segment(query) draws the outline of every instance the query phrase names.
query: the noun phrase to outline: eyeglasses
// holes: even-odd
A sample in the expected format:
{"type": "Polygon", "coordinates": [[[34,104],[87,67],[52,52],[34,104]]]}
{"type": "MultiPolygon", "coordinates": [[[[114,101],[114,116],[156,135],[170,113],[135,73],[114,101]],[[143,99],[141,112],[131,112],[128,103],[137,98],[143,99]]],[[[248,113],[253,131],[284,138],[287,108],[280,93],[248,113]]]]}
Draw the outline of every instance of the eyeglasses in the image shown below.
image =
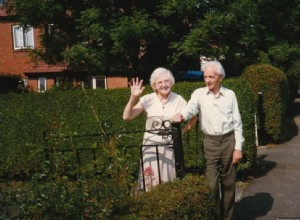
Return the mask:
{"type": "Polygon", "coordinates": [[[168,84],[172,81],[168,80],[162,80],[164,81],[159,81],[155,83],[155,84],[160,86],[164,84],[168,84]]]}

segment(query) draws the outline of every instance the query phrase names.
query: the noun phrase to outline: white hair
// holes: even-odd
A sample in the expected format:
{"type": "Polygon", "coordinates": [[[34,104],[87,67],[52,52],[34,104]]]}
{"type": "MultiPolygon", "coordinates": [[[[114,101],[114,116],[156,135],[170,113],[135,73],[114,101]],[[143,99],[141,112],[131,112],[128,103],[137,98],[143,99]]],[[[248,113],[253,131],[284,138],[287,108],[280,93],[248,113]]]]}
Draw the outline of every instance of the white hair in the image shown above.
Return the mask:
{"type": "Polygon", "coordinates": [[[167,69],[162,67],[159,67],[155,69],[152,73],[150,79],[150,84],[153,89],[155,89],[155,85],[157,78],[163,75],[167,75],[172,85],[172,87],[175,83],[175,79],[171,71],[167,69]]]}
{"type": "Polygon", "coordinates": [[[210,67],[216,68],[215,69],[216,73],[220,75],[221,75],[222,79],[226,78],[225,77],[225,71],[222,65],[219,61],[215,60],[213,61],[209,61],[205,63],[204,62],[201,66],[201,69],[204,73],[205,69],[206,69],[210,67]]]}

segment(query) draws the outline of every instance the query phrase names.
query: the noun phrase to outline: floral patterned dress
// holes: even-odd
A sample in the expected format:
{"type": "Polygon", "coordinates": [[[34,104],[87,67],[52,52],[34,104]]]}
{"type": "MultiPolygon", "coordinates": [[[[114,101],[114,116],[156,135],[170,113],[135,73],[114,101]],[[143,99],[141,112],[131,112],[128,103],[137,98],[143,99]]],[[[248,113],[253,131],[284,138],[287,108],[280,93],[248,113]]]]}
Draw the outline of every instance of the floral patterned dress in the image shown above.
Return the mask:
{"type": "Polygon", "coordinates": [[[176,176],[174,153],[171,135],[162,135],[158,132],[159,130],[171,128],[171,120],[173,115],[181,110],[187,103],[181,96],[175,93],[171,92],[166,102],[164,103],[160,100],[156,93],[151,93],[140,98],[140,101],[147,115],[146,126],[146,131],[143,138],[141,169],[139,175],[139,188],[148,191],[153,187],[161,183],[174,180],[176,176]],[[156,160],[158,156],[159,160],[156,160]]]}

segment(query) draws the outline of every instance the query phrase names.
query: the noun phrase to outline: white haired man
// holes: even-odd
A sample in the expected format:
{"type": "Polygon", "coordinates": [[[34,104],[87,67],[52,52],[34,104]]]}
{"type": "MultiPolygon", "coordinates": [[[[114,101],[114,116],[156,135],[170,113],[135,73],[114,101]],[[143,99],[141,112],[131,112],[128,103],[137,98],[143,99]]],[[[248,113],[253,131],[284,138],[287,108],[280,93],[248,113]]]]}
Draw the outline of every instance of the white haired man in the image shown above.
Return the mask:
{"type": "Polygon", "coordinates": [[[242,158],[242,145],[244,141],[241,118],[235,93],[233,91],[222,86],[222,81],[225,77],[225,72],[222,64],[218,61],[209,61],[202,64],[201,69],[204,74],[204,79],[206,86],[195,90],[192,95],[186,107],[178,113],[173,116],[173,121],[178,122],[190,119],[197,114],[203,134],[203,147],[204,157],[206,161],[206,175],[209,186],[216,200],[218,209],[218,219],[231,219],[235,200],[235,189],[237,169],[237,164],[242,158]],[[222,177],[222,191],[220,196],[218,181],[222,177]]]}

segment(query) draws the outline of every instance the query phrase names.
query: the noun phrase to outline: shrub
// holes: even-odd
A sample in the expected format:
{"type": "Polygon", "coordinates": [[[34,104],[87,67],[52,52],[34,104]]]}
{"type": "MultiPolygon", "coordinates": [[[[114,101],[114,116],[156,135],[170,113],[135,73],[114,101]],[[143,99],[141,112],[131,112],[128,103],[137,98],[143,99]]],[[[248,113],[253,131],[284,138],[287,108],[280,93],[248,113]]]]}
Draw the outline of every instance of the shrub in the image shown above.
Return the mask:
{"type": "Polygon", "coordinates": [[[126,160],[120,160],[119,151],[114,144],[110,144],[107,148],[107,156],[113,159],[111,166],[107,166],[107,168],[102,175],[93,175],[92,169],[88,171],[89,179],[81,173],[75,181],[66,176],[62,176],[59,172],[55,173],[44,172],[34,176],[31,180],[15,187],[8,184],[4,185],[0,185],[0,204],[2,204],[0,218],[7,219],[13,217],[17,219],[113,219],[212,219],[215,214],[215,205],[210,193],[204,177],[196,175],[187,175],[183,180],[177,179],[175,181],[162,184],[154,188],[148,192],[133,193],[136,186],[130,188],[128,184],[132,181],[126,181],[128,169],[126,160]],[[13,213],[9,212],[13,209],[13,213]]]}
{"type": "Polygon", "coordinates": [[[126,200],[129,196],[134,180],[129,178],[132,176],[130,168],[130,160],[123,156],[122,152],[112,141],[101,149],[102,158],[93,162],[92,166],[76,167],[76,179],[69,175],[64,175],[62,161],[58,161],[50,171],[49,166],[49,161],[44,161],[41,172],[35,174],[20,187],[14,188],[8,185],[4,186],[0,186],[0,204],[3,204],[3,212],[8,218],[10,214],[7,210],[7,207],[15,207],[16,212],[14,214],[20,219],[112,219],[114,210],[118,208],[119,202],[126,200]],[[95,167],[100,170],[95,171],[95,167]],[[4,199],[9,197],[11,199],[4,199]]]}
{"type": "MultiPolygon", "coordinates": [[[[52,91],[41,94],[37,93],[2,95],[0,99],[0,176],[14,176],[18,175],[29,176],[34,172],[38,172],[41,168],[41,164],[45,159],[45,151],[51,144],[51,150],[58,155],[61,150],[68,150],[73,151],[65,162],[70,165],[74,164],[76,159],[75,148],[90,148],[97,149],[100,142],[99,136],[105,133],[117,136],[120,142],[118,144],[131,154],[137,160],[139,156],[139,150],[126,148],[127,145],[138,146],[142,143],[143,132],[145,121],[145,115],[142,116],[132,121],[122,121],[122,115],[123,109],[127,102],[130,93],[129,89],[101,90],[87,90],[86,94],[80,90],[75,90],[62,92],[52,91]],[[57,136],[66,136],[67,138],[46,142],[42,134],[45,133],[57,136]],[[103,128],[102,123],[109,120],[113,126],[103,128]],[[141,131],[136,133],[117,135],[123,132],[129,131],[141,131]],[[79,135],[83,135],[83,137],[75,137],[79,135]]],[[[254,135],[253,110],[253,97],[250,88],[244,79],[239,78],[235,79],[226,79],[223,84],[236,92],[243,122],[245,141],[244,147],[245,159],[240,167],[249,169],[249,162],[256,158],[254,135]]],[[[190,134],[190,147],[185,147],[186,168],[200,171],[204,167],[203,163],[201,149],[201,134],[198,138],[193,130],[190,134]]],[[[188,100],[192,92],[197,88],[204,85],[203,82],[192,83],[190,82],[183,82],[175,85],[174,91],[188,100]]],[[[145,93],[153,91],[147,85],[145,93]]],[[[67,154],[61,154],[61,158],[67,158],[67,154]]]]}
{"type": "Polygon", "coordinates": [[[263,128],[259,128],[265,130],[266,134],[265,141],[279,141],[283,133],[285,118],[287,111],[289,100],[289,89],[287,79],[285,74],[279,69],[275,67],[268,64],[257,64],[249,66],[245,69],[243,73],[243,77],[248,81],[251,87],[258,107],[258,92],[262,92],[263,102],[262,104],[263,114],[266,117],[260,120],[264,120],[263,128]]]}
{"type": "MultiPolygon", "coordinates": [[[[139,146],[142,142],[142,138],[145,121],[145,115],[132,121],[123,121],[121,118],[124,107],[127,103],[130,91],[126,89],[114,90],[89,90],[85,93],[80,90],[75,90],[62,92],[52,91],[44,93],[16,94],[2,95],[0,99],[0,161],[1,165],[0,174],[2,178],[15,178],[17,174],[30,179],[28,186],[15,192],[16,205],[21,209],[20,218],[25,219],[93,219],[211,219],[214,214],[214,205],[210,198],[204,179],[196,175],[187,175],[184,179],[160,185],[152,191],[138,196],[130,195],[135,187],[138,172],[139,156],[138,148],[132,148],[128,145],[139,146]],[[77,148],[87,148],[96,150],[96,160],[84,154],[80,155],[82,164],[76,164],[77,148]],[[106,143],[103,139],[108,134],[115,142],[106,143]],[[112,121],[112,127],[106,127],[102,126],[104,121],[112,121]],[[141,131],[126,135],[125,131],[141,131]],[[48,151],[52,154],[48,157],[44,153],[48,151]],[[47,139],[42,137],[46,131],[47,139]]],[[[256,150],[254,141],[253,98],[250,87],[243,78],[225,80],[224,85],[236,92],[244,126],[245,143],[244,148],[245,159],[240,165],[240,170],[251,170],[252,164],[256,157],[256,150]]],[[[190,135],[190,146],[184,148],[186,167],[188,171],[192,170],[200,173],[204,166],[201,151],[201,135],[197,136],[193,131],[190,135]]],[[[176,84],[174,91],[180,94],[188,100],[192,92],[200,86],[204,86],[203,82],[193,83],[184,82],[176,84]]],[[[151,88],[147,86],[145,92],[151,92],[151,88]]]]}
{"type": "Polygon", "coordinates": [[[240,177],[244,178],[250,173],[252,172],[253,167],[255,167],[257,163],[257,150],[255,142],[255,133],[254,116],[254,112],[255,104],[254,99],[252,95],[251,88],[249,84],[245,79],[241,78],[236,79],[232,78],[231,79],[225,80],[223,84],[226,87],[235,91],[237,98],[243,126],[243,135],[245,140],[243,144],[243,158],[238,167],[240,177]]]}
{"type": "Polygon", "coordinates": [[[215,204],[207,185],[204,176],[189,175],[181,180],[175,180],[175,181],[162,184],[154,188],[149,192],[136,195],[129,198],[126,202],[120,203],[119,209],[112,219],[151,219],[155,220],[164,219],[172,219],[176,220],[187,219],[213,219],[215,215],[215,204]]]}

